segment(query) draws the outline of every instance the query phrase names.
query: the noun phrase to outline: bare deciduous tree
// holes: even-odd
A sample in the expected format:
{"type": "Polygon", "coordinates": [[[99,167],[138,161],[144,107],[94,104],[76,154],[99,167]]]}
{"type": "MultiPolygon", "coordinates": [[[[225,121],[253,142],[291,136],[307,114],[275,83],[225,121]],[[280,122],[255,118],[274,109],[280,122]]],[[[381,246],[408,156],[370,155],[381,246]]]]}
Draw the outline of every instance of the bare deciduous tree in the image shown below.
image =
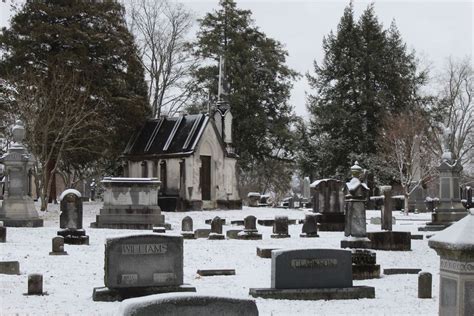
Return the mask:
{"type": "Polygon", "coordinates": [[[151,0],[132,0],[126,3],[128,14],[128,20],[129,26],[137,41],[141,61],[145,69],[148,83],[149,103],[152,109],[153,117],[159,117],[164,110],[171,116],[177,112],[190,98],[190,75],[196,65],[196,60],[187,48],[186,35],[192,25],[192,16],[182,5],[162,0],[157,1],[151,0]]]}
{"type": "MultiPolygon", "coordinates": [[[[452,138],[449,142],[452,146],[451,150],[455,157],[465,166],[474,164],[474,73],[470,58],[455,60],[451,58],[447,62],[445,71],[439,78],[441,89],[437,104],[441,120],[445,128],[449,128],[452,133],[452,138]]],[[[439,144],[441,144],[440,133],[437,133],[436,137],[439,144]]],[[[437,150],[441,150],[441,145],[439,145],[437,150]]]]}
{"type": "Polygon", "coordinates": [[[86,145],[90,135],[82,131],[96,128],[99,123],[95,118],[97,113],[96,108],[100,101],[90,102],[90,97],[89,87],[80,85],[85,80],[78,80],[80,75],[58,66],[49,68],[48,80],[32,74],[24,76],[16,83],[14,96],[17,115],[24,121],[27,134],[26,142],[37,163],[35,173],[36,184],[40,194],[41,206],[42,211],[46,210],[48,201],[51,191],[53,176],[58,170],[61,160],[68,154],[92,150],[86,145]]]}
{"type": "Polygon", "coordinates": [[[398,175],[398,180],[403,189],[405,200],[405,210],[408,210],[408,199],[415,189],[424,183],[428,182],[433,176],[436,171],[434,167],[435,158],[430,150],[429,125],[425,118],[421,113],[403,113],[386,117],[383,124],[383,131],[378,140],[379,151],[381,158],[385,160],[389,163],[395,165],[398,175]]]}

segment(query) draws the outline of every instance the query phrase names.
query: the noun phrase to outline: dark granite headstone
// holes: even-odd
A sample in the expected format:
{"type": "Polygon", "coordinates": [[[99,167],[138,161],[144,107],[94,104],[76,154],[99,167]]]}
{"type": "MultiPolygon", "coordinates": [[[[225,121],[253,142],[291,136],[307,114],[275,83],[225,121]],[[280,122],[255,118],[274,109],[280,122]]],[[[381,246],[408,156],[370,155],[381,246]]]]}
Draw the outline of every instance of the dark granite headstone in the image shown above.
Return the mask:
{"type": "Polygon", "coordinates": [[[64,251],[64,237],[60,236],[59,236],[52,238],[52,252],[48,253],[51,255],[67,255],[67,253],[68,252],[64,251]]]}
{"type": "Polygon", "coordinates": [[[251,215],[248,216],[244,218],[244,231],[247,232],[257,232],[256,225],[257,218],[255,216],[251,215]]]}
{"type": "Polygon", "coordinates": [[[307,214],[306,213],[304,222],[302,228],[302,233],[299,237],[320,237],[317,233],[317,218],[316,214],[307,214]]]}
{"type": "Polygon", "coordinates": [[[350,251],[333,249],[298,249],[296,250],[276,250],[272,252],[271,283],[271,287],[277,289],[299,289],[322,288],[344,288],[352,286],[352,257],[350,251]]]}
{"type": "Polygon", "coordinates": [[[0,261],[0,274],[20,274],[19,262],[17,261],[0,261]]]}
{"type": "Polygon", "coordinates": [[[276,216],[275,219],[273,226],[273,233],[270,238],[287,238],[291,236],[288,233],[288,217],[286,216],[276,216]]]}
{"type": "Polygon", "coordinates": [[[211,222],[211,233],[220,234],[222,234],[222,225],[223,225],[221,220],[217,215],[211,222]]]}
{"type": "Polygon", "coordinates": [[[180,229],[184,232],[193,231],[193,221],[191,217],[189,216],[187,216],[182,219],[182,229],[180,229]]]}
{"type": "Polygon", "coordinates": [[[148,287],[169,286],[178,286],[183,284],[183,239],[179,236],[151,235],[137,235],[133,236],[111,238],[107,239],[105,247],[105,277],[104,275],[105,286],[111,289],[118,288],[148,287]]]}
{"type": "Polygon", "coordinates": [[[82,203],[81,194],[77,190],[69,189],[61,194],[60,201],[60,212],[61,210],[60,219],[60,228],[67,229],[83,229],[83,207],[82,203]]]}
{"type": "Polygon", "coordinates": [[[418,298],[432,298],[432,274],[427,272],[420,272],[418,276],[418,298]]]}
{"type": "Polygon", "coordinates": [[[43,295],[43,278],[42,274],[31,274],[29,275],[28,276],[28,290],[27,295],[43,295]]]}

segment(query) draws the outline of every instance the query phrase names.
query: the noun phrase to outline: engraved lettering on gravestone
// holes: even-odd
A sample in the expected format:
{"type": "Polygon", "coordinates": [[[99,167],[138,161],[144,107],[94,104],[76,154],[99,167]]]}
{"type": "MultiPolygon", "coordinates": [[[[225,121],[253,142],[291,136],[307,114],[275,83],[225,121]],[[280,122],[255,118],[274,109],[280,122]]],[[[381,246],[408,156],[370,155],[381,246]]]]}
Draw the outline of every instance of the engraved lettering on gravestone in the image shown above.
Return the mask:
{"type": "Polygon", "coordinates": [[[153,276],[153,282],[157,283],[161,283],[173,281],[176,279],[176,275],[173,273],[154,273],[153,276]]]}
{"type": "Polygon", "coordinates": [[[121,284],[130,285],[132,285],[138,283],[138,274],[122,274],[121,277],[121,284]]]}
{"type": "Polygon", "coordinates": [[[158,254],[163,254],[167,252],[167,245],[165,244],[126,244],[122,245],[122,254],[125,255],[137,255],[158,254]]]}
{"type": "Polygon", "coordinates": [[[292,259],[290,264],[292,268],[319,268],[332,267],[336,267],[338,263],[337,259],[292,259]]]}

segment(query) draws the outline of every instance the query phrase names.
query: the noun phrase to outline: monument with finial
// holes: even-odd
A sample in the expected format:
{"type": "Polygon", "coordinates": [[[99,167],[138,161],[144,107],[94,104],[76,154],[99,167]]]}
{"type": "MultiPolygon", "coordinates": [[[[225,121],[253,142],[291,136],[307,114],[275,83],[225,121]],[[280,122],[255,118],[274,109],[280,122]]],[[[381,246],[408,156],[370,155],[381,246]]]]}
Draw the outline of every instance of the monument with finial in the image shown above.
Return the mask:
{"type": "Polygon", "coordinates": [[[442,145],[443,151],[441,158],[441,162],[437,169],[439,172],[439,205],[432,214],[432,221],[422,228],[418,229],[432,231],[442,230],[453,223],[458,221],[467,215],[467,211],[463,206],[461,202],[460,189],[460,174],[463,169],[460,160],[456,158],[452,151],[452,142],[453,136],[452,131],[448,128],[444,128],[443,141],[442,145]]]}
{"type": "Polygon", "coordinates": [[[4,164],[4,173],[5,177],[4,184],[4,199],[0,213],[0,221],[3,221],[5,226],[16,227],[43,227],[43,220],[39,218],[38,214],[35,208],[34,202],[31,196],[31,185],[30,170],[32,170],[34,165],[34,159],[32,155],[28,153],[22,142],[25,137],[25,129],[22,122],[17,120],[12,130],[13,138],[13,142],[7,152],[0,159],[0,163],[4,164]]]}

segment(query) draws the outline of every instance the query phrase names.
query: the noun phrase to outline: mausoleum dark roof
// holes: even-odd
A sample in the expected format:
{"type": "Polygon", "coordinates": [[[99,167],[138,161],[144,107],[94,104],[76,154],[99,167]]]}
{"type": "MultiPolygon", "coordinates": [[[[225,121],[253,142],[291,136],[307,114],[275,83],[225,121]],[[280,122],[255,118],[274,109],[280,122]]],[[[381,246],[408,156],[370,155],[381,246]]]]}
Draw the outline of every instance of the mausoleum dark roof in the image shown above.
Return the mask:
{"type": "Polygon", "coordinates": [[[127,158],[132,159],[134,158],[139,159],[150,156],[158,158],[184,156],[192,155],[201,137],[206,126],[210,122],[208,116],[203,114],[187,115],[176,117],[161,117],[157,119],[151,119],[146,122],[143,127],[132,136],[123,154],[127,158]]]}

